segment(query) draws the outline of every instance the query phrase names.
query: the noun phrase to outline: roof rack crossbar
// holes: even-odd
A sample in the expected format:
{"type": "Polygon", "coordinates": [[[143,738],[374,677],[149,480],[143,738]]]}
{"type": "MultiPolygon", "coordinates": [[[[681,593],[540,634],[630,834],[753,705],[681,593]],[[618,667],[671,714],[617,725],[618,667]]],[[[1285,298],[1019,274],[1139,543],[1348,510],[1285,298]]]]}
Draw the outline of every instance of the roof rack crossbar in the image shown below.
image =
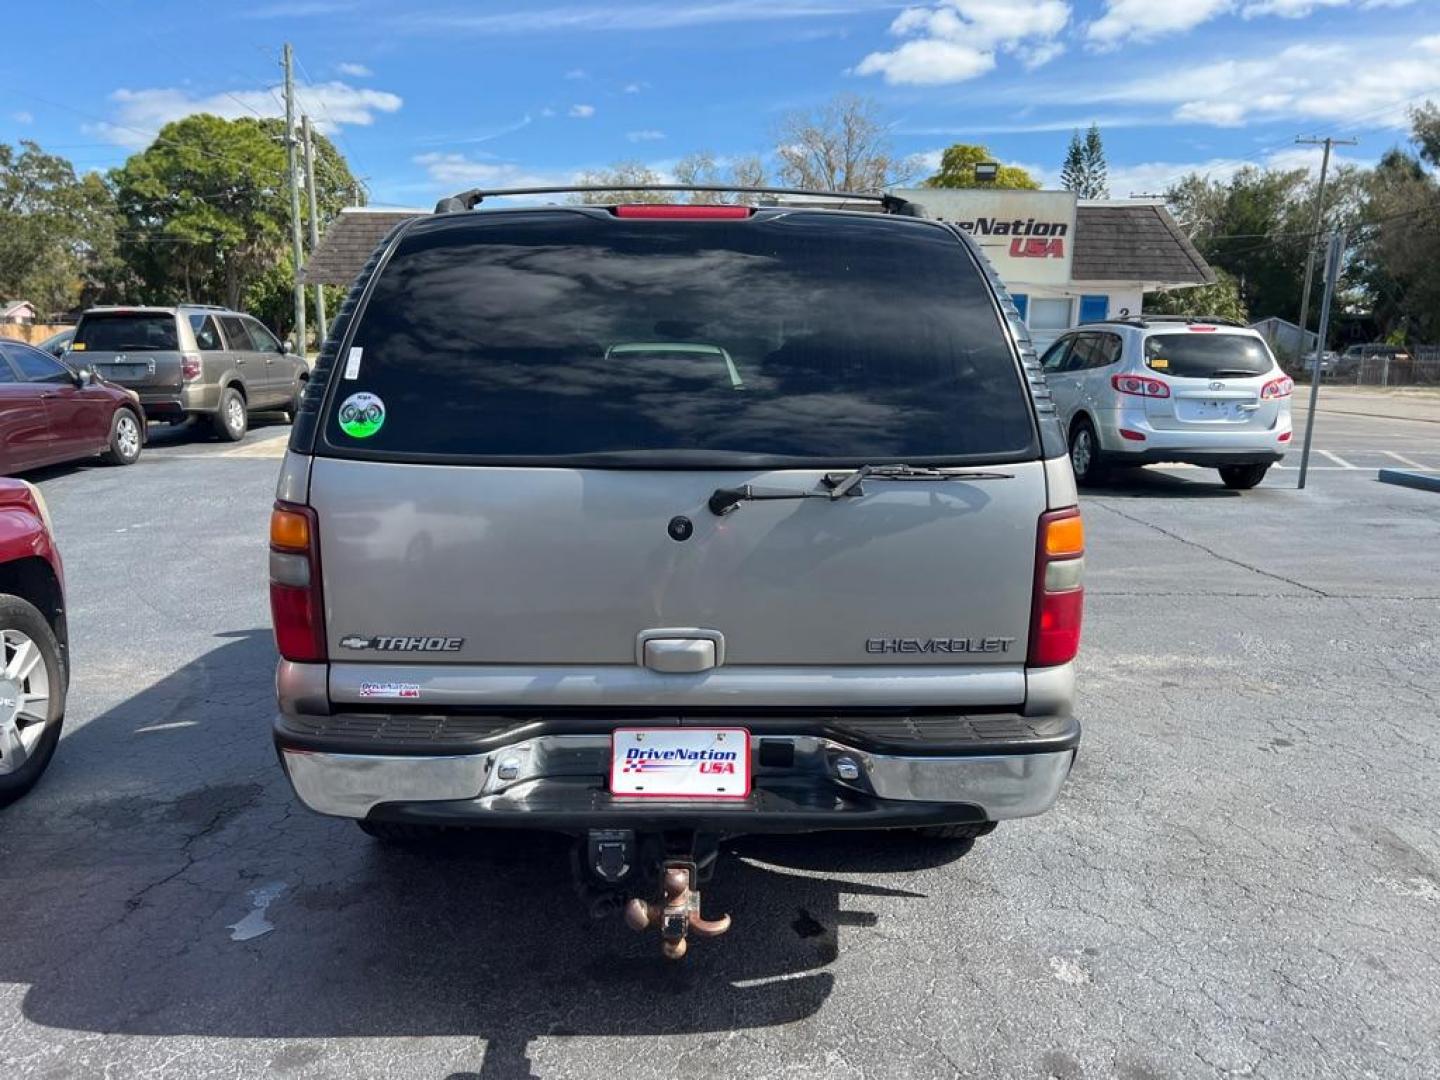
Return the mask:
{"type": "Polygon", "coordinates": [[[890,194],[847,192],[764,186],[744,186],[709,184],[648,184],[644,185],[572,185],[493,189],[473,189],[438,200],[435,209],[436,214],[471,210],[487,198],[547,194],[574,194],[596,192],[701,192],[807,196],[848,201],[879,202],[884,212],[908,216],[922,216],[918,205],[890,194]]]}
{"type": "Polygon", "coordinates": [[[1145,313],[1137,316],[1104,320],[1103,321],[1136,326],[1142,328],[1156,324],[1173,323],[1228,326],[1238,328],[1248,328],[1245,323],[1221,316],[1193,316],[1145,313]]]}

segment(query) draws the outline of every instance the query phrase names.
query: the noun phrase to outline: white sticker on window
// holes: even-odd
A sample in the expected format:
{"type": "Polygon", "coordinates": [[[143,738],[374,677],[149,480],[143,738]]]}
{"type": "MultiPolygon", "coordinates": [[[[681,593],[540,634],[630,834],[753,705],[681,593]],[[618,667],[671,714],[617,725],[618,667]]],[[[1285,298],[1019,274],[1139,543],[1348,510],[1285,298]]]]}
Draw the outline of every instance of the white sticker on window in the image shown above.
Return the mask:
{"type": "Polygon", "coordinates": [[[358,378],[363,351],[363,347],[350,347],[347,360],[343,375],[344,379],[351,380],[358,378]]]}

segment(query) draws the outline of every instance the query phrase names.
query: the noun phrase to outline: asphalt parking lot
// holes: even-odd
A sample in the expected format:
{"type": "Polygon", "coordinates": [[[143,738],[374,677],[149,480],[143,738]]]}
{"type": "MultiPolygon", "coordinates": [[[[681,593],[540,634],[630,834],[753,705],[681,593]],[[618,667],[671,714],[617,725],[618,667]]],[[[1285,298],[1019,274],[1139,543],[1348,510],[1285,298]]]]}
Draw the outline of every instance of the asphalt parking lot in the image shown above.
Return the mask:
{"type": "Polygon", "coordinates": [[[589,923],[570,894],[564,845],[537,838],[479,840],[428,854],[385,850],[348,823],[314,817],[296,806],[270,749],[273,659],[264,586],[266,518],[286,428],[262,425],[235,448],[166,431],[133,469],[67,468],[39,474],[67,562],[75,673],[64,740],[43,784],[0,818],[0,1077],[688,1077],[1433,1077],[1440,1063],[1440,496],[1376,483],[1376,467],[1440,468],[1440,424],[1324,412],[1309,490],[1297,493],[1293,468],[1275,470],[1255,492],[1226,492],[1211,471],[1153,469],[1087,496],[1089,593],[1078,712],[1087,730],[1078,763],[1054,813],[1002,827],[967,854],[886,836],[733,842],[706,905],[735,915],[735,930],[673,966],[617,922],[589,923]]]}

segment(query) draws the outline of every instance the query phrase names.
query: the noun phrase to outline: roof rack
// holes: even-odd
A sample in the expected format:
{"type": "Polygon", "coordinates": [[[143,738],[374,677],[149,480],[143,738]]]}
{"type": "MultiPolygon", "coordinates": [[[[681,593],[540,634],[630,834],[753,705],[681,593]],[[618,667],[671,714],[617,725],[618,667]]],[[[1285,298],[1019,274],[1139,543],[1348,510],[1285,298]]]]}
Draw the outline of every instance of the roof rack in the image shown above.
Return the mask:
{"type": "Polygon", "coordinates": [[[1238,328],[1247,328],[1246,324],[1232,319],[1216,316],[1192,316],[1157,314],[1144,314],[1139,316],[1100,320],[1105,322],[1129,325],[1144,328],[1158,324],[1174,323],[1227,326],[1238,328]]]}
{"type": "Polygon", "coordinates": [[[494,189],[473,189],[438,200],[435,209],[437,214],[472,210],[486,198],[526,195],[602,192],[703,192],[806,196],[847,201],[878,202],[885,213],[917,217],[925,216],[922,208],[917,204],[890,194],[845,192],[776,187],[693,184],[651,184],[647,185],[576,185],[494,189]]]}

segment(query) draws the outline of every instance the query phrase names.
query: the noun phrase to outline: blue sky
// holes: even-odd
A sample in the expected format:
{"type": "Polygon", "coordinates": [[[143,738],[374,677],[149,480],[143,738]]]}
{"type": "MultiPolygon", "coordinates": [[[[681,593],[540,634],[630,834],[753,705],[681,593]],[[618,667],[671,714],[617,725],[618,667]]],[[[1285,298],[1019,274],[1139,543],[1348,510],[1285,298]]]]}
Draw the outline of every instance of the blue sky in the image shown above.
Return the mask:
{"type": "Polygon", "coordinates": [[[88,168],[116,166],[168,121],[198,110],[229,116],[278,114],[279,51],[288,39],[300,58],[301,105],[338,143],[379,204],[421,206],[465,186],[557,182],[622,159],[645,161],[662,173],[686,153],[704,148],[722,157],[767,151],[780,117],[847,91],[876,98],[892,128],[895,150],[931,162],[951,141],[980,142],[1053,184],[1071,129],[1097,120],[1105,135],[1115,196],[1160,189],[1193,167],[1222,176],[1243,163],[1294,165],[1318,160],[1292,143],[1296,134],[1329,133],[1361,140],[1345,157],[1367,163],[1404,138],[1406,107],[1440,95],[1440,0],[955,0],[908,5],[872,0],[493,0],[477,3],[376,0],[199,0],[61,0],[18,20],[24,46],[9,48],[0,76],[0,141],[34,140],[88,168]]]}

